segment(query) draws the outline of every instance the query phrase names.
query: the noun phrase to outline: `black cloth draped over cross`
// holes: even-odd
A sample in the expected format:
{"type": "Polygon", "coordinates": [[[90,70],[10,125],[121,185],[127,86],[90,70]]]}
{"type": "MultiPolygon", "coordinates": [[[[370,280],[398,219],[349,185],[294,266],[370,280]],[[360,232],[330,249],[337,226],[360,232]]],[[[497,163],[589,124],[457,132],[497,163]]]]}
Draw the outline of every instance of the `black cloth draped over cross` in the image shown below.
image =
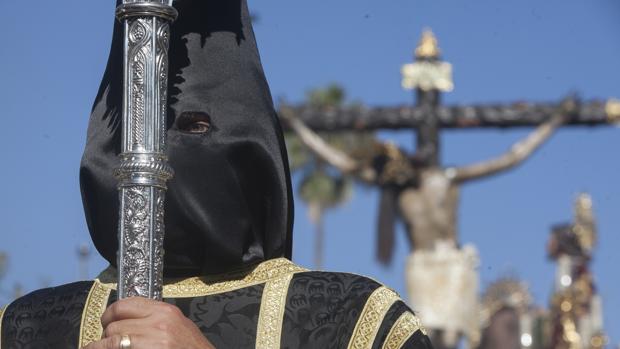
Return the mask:
{"type": "MultiPolygon", "coordinates": [[[[171,26],[167,155],[176,175],[168,184],[165,211],[166,235],[165,239],[164,300],[178,306],[217,348],[431,348],[430,344],[418,319],[394,292],[370,279],[352,274],[308,271],[291,262],[293,207],[291,186],[284,140],[262,68],[245,0],[179,0],[174,2],[180,18],[171,26]],[[210,120],[208,133],[197,134],[184,131],[182,125],[197,117],[210,120]]],[[[121,143],[122,67],[122,26],[115,21],[110,57],[90,118],[86,146],[80,169],[82,195],[88,227],[97,250],[111,266],[94,281],[84,281],[37,291],[18,299],[0,311],[0,348],[5,349],[41,348],[60,349],[79,348],[102,337],[101,314],[116,297],[114,283],[117,251],[118,195],[113,170],[118,166],[121,143]]]]}

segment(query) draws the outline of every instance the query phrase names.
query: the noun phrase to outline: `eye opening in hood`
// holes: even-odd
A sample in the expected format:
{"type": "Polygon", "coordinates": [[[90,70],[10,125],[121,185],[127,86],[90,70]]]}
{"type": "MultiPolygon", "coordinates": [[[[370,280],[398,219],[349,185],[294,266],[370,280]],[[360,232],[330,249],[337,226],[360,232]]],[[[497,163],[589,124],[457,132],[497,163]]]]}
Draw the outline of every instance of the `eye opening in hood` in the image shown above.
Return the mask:
{"type": "Polygon", "coordinates": [[[192,111],[190,112],[184,112],[176,118],[176,128],[180,131],[184,133],[191,134],[206,134],[210,132],[216,130],[212,122],[210,115],[204,112],[198,112],[192,111]]]}

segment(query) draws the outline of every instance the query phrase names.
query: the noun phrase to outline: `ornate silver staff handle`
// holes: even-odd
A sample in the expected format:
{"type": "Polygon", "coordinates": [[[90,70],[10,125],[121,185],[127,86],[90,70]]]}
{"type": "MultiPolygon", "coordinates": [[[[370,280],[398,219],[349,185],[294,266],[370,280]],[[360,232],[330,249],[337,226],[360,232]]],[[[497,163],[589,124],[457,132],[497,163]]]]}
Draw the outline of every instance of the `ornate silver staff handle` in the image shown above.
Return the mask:
{"type": "Polygon", "coordinates": [[[172,0],[125,0],[116,8],[116,17],[124,24],[124,83],[122,144],[121,163],[115,174],[119,182],[120,208],[118,266],[118,299],[137,296],[161,300],[163,281],[164,202],[167,182],[174,175],[165,155],[169,35],[170,23],[176,19],[177,12],[172,6],[172,0]]]}

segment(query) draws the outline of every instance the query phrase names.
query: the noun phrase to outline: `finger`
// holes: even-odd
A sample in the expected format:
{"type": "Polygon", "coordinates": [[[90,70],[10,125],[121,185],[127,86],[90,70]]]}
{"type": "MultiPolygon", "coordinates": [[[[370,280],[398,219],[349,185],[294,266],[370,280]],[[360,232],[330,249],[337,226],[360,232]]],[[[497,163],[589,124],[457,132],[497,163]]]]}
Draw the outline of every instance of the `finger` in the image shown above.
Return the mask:
{"type": "MultiPolygon", "coordinates": [[[[82,349],[120,349],[120,343],[122,338],[119,334],[118,336],[115,336],[107,338],[94,342],[90,343],[82,349]]],[[[134,348],[133,345],[133,339],[132,342],[132,349],[134,348]]]]}
{"type": "MultiPolygon", "coordinates": [[[[151,336],[147,336],[132,334],[134,335],[130,335],[131,349],[143,349],[166,348],[171,348],[178,347],[178,343],[174,343],[170,340],[157,335],[151,336]]],[[[122,336],[112,336],[114,337],[105,338],[99,341],[91,343],[81,349],[121,349],[120,346],[122,336]]]]}
{"type": "Polygon", "coordinates": [[[141,297],[133,297],[130,298],[119,300],[108,307],[101,318],[101,322],[104,328],[111,322],[127,319],[135,319],[144,318],[156,313],[160,302],[159,302],[141,297]]]}
{"type": "Polygon", "coordinates": [[[130,319],[124,320],[114,321],[105,326],[103,333],[103,338],[126,335],[127,334],[142,334],[149,329],[154,327],[152,323],[148,323],[149,318],[145,318],[143,319],[130,319]]]}

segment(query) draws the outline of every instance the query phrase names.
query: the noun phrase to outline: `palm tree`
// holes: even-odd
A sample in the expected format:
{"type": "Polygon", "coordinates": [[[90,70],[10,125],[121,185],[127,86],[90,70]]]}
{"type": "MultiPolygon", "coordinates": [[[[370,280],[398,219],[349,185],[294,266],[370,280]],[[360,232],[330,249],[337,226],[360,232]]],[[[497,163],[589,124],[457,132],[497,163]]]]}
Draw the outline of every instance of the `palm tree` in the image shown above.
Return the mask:
{"type": "MultiPolygon", "coordinates": [[[[348,201],[352,193],[352,180],[350,176],[344,176],[316,156],[305,147],[301,141],[293,132],[285,134],[291,170],[295,172],[301,173],[301,179],[298,185],[298,195],[307,204],[309,217],[315,228],[315,242],[314,261],[316,269],[322,269],[325,236],[323,219],[326,210],[340,205],[348,201]]],[[[348,153],[356,153],[361,154],[375,143],[372,133],[358,132],[322,133],[323,138],[332,146],[348,153]]],[[[345,90],[337,84],[332,84],[324,88],[314,89],[307,93],[307,102],[314,107],[325,109],[335,108],[343,106],[346,98],[345,90]]]]}

